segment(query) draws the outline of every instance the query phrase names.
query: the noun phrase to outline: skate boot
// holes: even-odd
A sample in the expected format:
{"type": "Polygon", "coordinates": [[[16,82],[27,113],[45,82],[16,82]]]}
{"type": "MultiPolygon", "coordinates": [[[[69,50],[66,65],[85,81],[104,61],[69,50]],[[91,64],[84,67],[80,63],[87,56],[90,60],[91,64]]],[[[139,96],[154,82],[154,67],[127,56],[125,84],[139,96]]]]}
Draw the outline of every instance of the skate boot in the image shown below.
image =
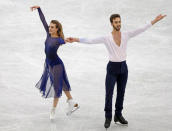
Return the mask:
{"type": "Polygon", "coordinates": [[[106,129],[110,127],[111,121],[111,119],[110,118],[106,118],[105,121],[104,126],[106,129]]]}
{"type": "Polygon", "coordinates": [[[75,111],[80,108],[79,107],[79,106],[77,102],[73,101],[73,99],[68,99],[70,100],[67,100],[68,105],[68,109],[66,114],[69,115],[70,115],[75,111]]]}
{"type": "Polygon", "coordinates": [[[124,118],[121,114],[121,116],[116,115],[115,114],[114,119],[115,124],[116,122],[120,122],[122,124],[128,124],[128,121],[124,119],[124,118]]]}
{"type": "Polygon", "coordinates": [[[50,114],[50,120],[53,120],[55,117],[55,108],[52,108],[50,114]]]}

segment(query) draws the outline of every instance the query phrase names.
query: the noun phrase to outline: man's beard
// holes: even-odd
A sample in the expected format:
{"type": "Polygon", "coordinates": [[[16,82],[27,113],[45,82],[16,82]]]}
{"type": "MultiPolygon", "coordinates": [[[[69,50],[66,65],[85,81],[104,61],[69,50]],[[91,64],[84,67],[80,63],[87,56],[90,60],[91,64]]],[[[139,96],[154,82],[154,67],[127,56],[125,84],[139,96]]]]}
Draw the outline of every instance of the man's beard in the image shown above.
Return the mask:
{"type": "Polygon", "coordinates": [[[119,31],[120,31],[121,26],[116,26],[118,27],[113,26],[114,30],[119,31]]]}

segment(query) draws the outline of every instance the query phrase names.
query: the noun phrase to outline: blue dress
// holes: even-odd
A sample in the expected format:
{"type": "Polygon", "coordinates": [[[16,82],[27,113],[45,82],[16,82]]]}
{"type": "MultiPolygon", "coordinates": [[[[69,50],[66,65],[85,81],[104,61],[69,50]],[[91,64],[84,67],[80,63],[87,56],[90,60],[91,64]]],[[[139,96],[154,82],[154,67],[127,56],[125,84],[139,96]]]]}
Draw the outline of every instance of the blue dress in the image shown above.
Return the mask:
{"type": "Polygon", "coordinates": [[[60,45],[65,44],[65,41],[61,38],[60,37],[56,38],[51,37],[49,33],[49,28],[46,21],[44,16],[40,8],[38,8],[38,12],[41,20],[43,24],[47,34],[47,37],[45,43],[45,50],[46,58],[44,66],[44,70],[41,78],[36,85],[36,86],[40,91],[42,93],[42,97],[47,98],[52,97],[57,98],[61,96],[62,94],[62,90],[66,91],[70,91],[71,90],[70,86],[65,69],[64,65],[62,61],[57,54],[57,51],[60,45]]]}

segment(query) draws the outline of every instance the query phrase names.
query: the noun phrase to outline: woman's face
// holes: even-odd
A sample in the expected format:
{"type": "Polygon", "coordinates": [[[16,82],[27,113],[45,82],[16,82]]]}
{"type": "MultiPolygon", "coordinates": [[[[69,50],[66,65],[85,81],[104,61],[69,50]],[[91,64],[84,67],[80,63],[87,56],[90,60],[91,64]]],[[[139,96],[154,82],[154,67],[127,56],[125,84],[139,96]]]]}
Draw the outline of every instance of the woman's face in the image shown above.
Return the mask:
{"type": "Polygon", "coordinates": [[[56,28],[56,24],[50,23],[49,28],[49,33],[52,34],[57,34],[57,32],[58,28],[56,28]]]}

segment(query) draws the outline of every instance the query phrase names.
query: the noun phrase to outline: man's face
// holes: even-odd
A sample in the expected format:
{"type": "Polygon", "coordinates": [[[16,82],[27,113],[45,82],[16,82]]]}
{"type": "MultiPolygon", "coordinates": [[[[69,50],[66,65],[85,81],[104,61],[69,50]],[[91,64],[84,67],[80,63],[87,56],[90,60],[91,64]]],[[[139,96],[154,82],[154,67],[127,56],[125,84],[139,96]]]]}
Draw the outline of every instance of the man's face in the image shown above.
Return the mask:
{"type": "Polygon", "coordinates": [[[49,33],[52,34],[56,34],[58,29],[57,27],[56,29],[56,24],[50,23],[49,28],[49,33]]]}
{"type": "Polygon", "coordinates": [[[119,31],[120,31],[121,25],[121,19],[119,17],[115,17],[117,18],[113,19],[113,22],[110,24],[112,25],[114,30],[119,31]]]}

